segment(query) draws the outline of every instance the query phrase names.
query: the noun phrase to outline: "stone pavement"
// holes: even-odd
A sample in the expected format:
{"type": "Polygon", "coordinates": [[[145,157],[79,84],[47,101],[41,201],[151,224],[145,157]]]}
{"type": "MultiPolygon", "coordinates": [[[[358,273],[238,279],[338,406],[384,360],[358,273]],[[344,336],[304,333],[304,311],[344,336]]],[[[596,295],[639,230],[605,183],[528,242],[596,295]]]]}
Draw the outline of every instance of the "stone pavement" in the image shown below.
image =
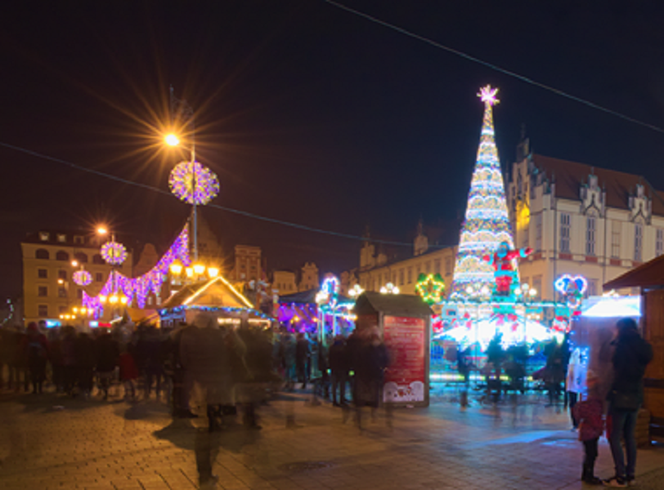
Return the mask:
{"type": "MultiPolygon", "coordinates": [[[[215,457],[214,473],[220,476],[217,488],[230,489],[454,489],[581,489],[580,476],[583,450],[569,426],[567,415],[554,407],[545,407],[542,400],[527,400],[517,406],[508,400],[494,408],[476,403],[463,412],[448,395],[433,396],[434,403],[427,409],[396,409],[391,429],[382,411],[374,424],[367,415],[362,432],[349,420],[344,425],[341,410],[325,402],[315,406],[306,394],[284,394],[260,410],[262,430],[247,430],[233,423],[222,432],[209,436],[202,420],[172,422],[164,405],[152,400],[133,405],[119,401],[73,400],[52,395],[10,395],[0,393],[0,489],[24,489],[198,489],[196,455],[215,457]]],[[[664,449],[656,446],[639,452],[638,477],[640,488],[664,488],[664,449]]],[[[601,441],[597,475],[608,478],[612,473],[612,464],[606,440],[601,441]]]]}

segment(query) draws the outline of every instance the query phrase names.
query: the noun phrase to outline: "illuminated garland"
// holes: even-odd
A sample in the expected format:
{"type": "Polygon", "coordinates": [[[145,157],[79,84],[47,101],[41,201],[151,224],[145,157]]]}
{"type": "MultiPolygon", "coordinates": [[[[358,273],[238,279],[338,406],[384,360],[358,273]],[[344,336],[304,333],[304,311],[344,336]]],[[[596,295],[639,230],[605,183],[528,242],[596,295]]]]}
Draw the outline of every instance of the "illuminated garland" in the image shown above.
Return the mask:
{"type": "Polygon", "coordinates": [[[168,274],[170,265],[177,260],[187,267],[192,263],[189,254],[189,238],[188,229],[186,225],[182,231],[165,254],[161,258],[154,268],[143,275],[136,278],[129,278],[116,271],[112,271],[107,281],[97,296],[89,296],[83,290],[83,307],[93,309],[96,319],[103,314],[103,304],[100,297],[108,297],[119,292],[123,293],[128,299],[130,305],[135,296],[139,308],[144,308],[146,304],[148,295],[152,293],[159,295],[162,285],[168,274]]]}
{"type": "Polygon", "coordinates": [[[125,247],[121,244],[113,240],[104,244],[101,248],[101,255],[104,260],[109,264],[116,265],[122,264],[126,260],[127,256],[127,252],[125,247]]]}
{"type": "Polygon", "coordinates": [[[428,274],[430,275],[420,274],[418,278],[418,281],[415,286],[416,292],[422,297],[423,301],[430,305],[440,303],[445,293],[445,282],[440,274],[428,274]]]}
{"type": "Polygon", "coordinates": [[[492,106],[498,103],[496,96],[498,89],[487,86],[480,89],[479,97],[485,105],[482,130],[475,167],[471,182],[464,222],[460,237],[451,292],[463,296],[469,285],[475,290],[482,290],[484,285],[493,290],[494,280],[494,271],[491,265],[481,259],[485,256],[495,253],[500,243],[505,241],[513,248],[513,241],[509,219],[502,174],[494,137],[492,106]]]}
{"type": "Polygon", "coordinates": [[[205,205],[218,195],[220,187],[217,177],[210,169],[202,165],[198,162],[193,162],[193,177],[192,174],[192,162],[180,162],[171,172],[169,178],[169,186],[173,194],[181,200],[191,204],[195,202],[199,205],[205,205]],[[194,179],[195,181],[195,190],[194,187],[194,179]]]}
{"type": "Polygon", "coordinates": [[[89,271],[83,270],[78,270],[72,274],[72,278],[75,283],[80,286],[85,286],[89,285],[92,281],[92,276],[89,271]]]}

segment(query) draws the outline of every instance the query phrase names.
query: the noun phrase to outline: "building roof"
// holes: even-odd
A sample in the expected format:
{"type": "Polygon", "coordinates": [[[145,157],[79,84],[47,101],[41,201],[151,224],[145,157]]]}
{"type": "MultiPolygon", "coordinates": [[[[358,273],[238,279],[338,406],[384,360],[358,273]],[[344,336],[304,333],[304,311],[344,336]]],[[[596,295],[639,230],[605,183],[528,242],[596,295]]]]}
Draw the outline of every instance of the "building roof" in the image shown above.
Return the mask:
{"type": "Polygon", "coordinates": [[[588,176],[592,174],[597,175],[599,187],[606,189],[606,206],[621,209],[629,209],[629,196],[634,194],[637,184],[644,184],[646,195],[652,199],[652,210],[653,214],[664,216],[664,193],[659,191],[653,191],[642,176],[593,166],[586,164],[533,154],[531,158],[536,168],[544,172],[548,179],[555,181],[555,193],[557,197],[573,200],[580,200],[580,187],[588,182],[588,176]]]}
{"type": "Polygon", "coordinates": [[[181,306],[216,307],[247,308],[253,308],[248,300],[229,283],[223,277],[219,276],[208,281],[199,282],[185,286],[166,300],[160,307],[160,309],[169,309],[181,306]]]}
{"type": "Polygon", "coordinates": [[[402,294],[385,294],[367,291],[360,295],[356,303],[354,311],[358,315],[371,314],[380,312],[391,315],[408,316],[420,317],[433,315],[433,311],[419,296],[402,294]]]}
{"type": "Polygon", "coordinates": [[[664,285],[664,254],[651,260],[639,266],[604,284],[603,288],[606,290],[636,287],[651,287],[664,285]]]}

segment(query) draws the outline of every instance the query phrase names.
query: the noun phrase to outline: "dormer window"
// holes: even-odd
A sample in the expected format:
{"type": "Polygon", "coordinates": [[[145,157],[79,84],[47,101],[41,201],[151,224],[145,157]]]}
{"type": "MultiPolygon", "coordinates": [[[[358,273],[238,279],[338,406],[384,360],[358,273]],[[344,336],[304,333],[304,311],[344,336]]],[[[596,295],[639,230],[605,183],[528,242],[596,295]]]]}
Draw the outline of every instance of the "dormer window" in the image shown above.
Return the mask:
{"type": "Polygon", "coordinates": [[[56,237],[57,241],[61,243],[65,243],[66,241],[66,235],[64,234],[57,234],[56,237]]]}
{"type": "Polygon", "coordinates": [[[74,236],[74,243],[77,244],[81,245],[84,244],[85,241],[83,236],[74,236]]]}
{"type": "Polygon", "coordinates": [[[47,232],[39,232],[39,239],[42,241],[49,241],[50,237],[50,234],[47,232]]]}

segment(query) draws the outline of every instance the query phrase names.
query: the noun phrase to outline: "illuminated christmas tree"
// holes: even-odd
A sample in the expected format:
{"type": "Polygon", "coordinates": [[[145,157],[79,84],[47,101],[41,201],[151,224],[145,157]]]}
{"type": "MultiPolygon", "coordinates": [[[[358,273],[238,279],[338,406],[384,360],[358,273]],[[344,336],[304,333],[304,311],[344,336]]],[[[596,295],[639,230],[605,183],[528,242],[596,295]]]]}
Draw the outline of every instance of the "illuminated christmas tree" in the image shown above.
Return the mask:
{"type": "Polygon", "coordinates": [[[514,246],[508,214],[503,178],[494,137],[494,129],[492,107],[498,103],[496,96],[498,89],[487,86],[480,89],[479,96],[485,105],[483,123],[475,167],[471,182],[464,222],[460,236],[451,294],[468,295],[469,285],[475,294],[482,292],[486,293],[493,290],[494,282],[494,268],[483,258],[496,252],[501,242],[507,242],[511,250],[514,246]]]}

